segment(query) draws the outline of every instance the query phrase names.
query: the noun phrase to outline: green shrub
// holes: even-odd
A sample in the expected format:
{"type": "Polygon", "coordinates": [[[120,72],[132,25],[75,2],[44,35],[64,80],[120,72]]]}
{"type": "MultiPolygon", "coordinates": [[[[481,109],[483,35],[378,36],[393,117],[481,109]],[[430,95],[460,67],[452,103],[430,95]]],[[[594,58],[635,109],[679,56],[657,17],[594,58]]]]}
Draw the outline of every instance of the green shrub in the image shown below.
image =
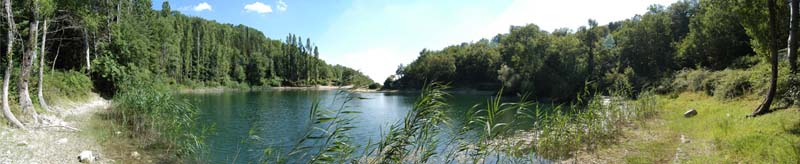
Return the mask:
{"type": "Polygon", "coordinates": [[[729,99],[741,96],[750,91],[752,85],[750,81],[749,82],[750,75],[748,71],[736,70],[723,70],[725,71],[716,72],[718,80],[714,90],[714,97],[721,99],[729,99]]]}
{"type": "Polygon", "coordinates": [[[264,84],[270,86],[274,87],[278,87],[281,86],[283,80],[279,77],[274,77],[276,78],[272,78],[265,81],[264,84]]]}
{"type": "Polygon", "coordinates": [[[378,89],[382,87],[379,83],[373,83],[369,85],[368,88],[369,89],[378,89]]]}
{"type": "Polygon", "coordinates": [[[759,89],[768,87],[768,82],[769,78],[763,78],[762,71],[742,70],[735,70],[711,71],[703,69],[696,69],[694,70],[683,70],[678,72],[675,76],[672,82],[673,91],[676,92],[688,91],[697,92],[702,92],[720,99],[729,99],[738,97],[750,92],[754,89],[759,89]]]}
{"type": "Polygon", "coordinates": [[[89,77],[82,73],[74,71],[60,72],[62,71],[56,71],[48,73],[44,77],[44,89],[43,91],[46,99],[51,100],[72,99],[70,100],[82,99],[86,98],[91,92],[93,87],[93,83],[89,77]]]}
{"type": "MultiPolygon", "coordinates": [[[[749,69],[751,75],[749,80],[752,82],[754,94],[761,95],[765,95],[768,90],[770,78],[770,63],[763,62],[749,69]]],[[[790,88],[789,81],[790,76],[790,72],[786,61],[781,61],[779,66],[778,83],[777,96],[782,97],[785,93],[787,89],[785,88],[790,88]]]]}
{"type": "Polygon", "coordinates": [[[675,91],[701,91],[705,92],[709,94],[713,94],[715,79],[712,72],[704,69],[697,69],[693,70],[681,70],[676,74],[672,84],[675,91]]]}

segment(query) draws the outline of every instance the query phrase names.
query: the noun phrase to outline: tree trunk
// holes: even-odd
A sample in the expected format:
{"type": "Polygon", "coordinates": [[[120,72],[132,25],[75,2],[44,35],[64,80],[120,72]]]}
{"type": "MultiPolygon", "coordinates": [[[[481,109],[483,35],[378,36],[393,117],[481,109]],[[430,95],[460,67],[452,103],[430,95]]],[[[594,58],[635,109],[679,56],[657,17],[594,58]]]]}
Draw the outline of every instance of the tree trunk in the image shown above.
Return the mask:
{"type": "Polygon", "coordinates": [[[777,86],[778,72],[778,48],[777,37],[776,8],[775,0],[768,0],[768,8],[769,16],[768,20],[769,32],[769,47],[771,70],[771,76],[769,89],[766,97],[763,103],[757,107],[753,113],[749,116],[753,117],[765,114],[771,112],[770,107],[775,95],[777,86]]]}
{"type": "Polygon", "coordinates": [[[91,71],[90,54],[90,49],[88,32],[86,28],[85,27],[82,31],[83,39],[85,50],[86,68],[87,72],[89,72],[91,71]]]}
{"type": "Polygon", "coordinates": [[[31,15],[29,18],[29,24],[28,41],[24,43],[25,45],[21,63],[20,74],[17,85],[19,97],[20,106],[23,112],[32,116],[34,122],[38,122],[38,115],[35,110],[33,106],[29,91],[29,80],[33,62],[32,57],[34,56],[36,45],[38,42],[38,19],[38,4],[37,0],[35,0],[30,2],[31,11],[31,15]]]}
{"type": "MultiPolygon", "coordinates": [[[[594,40],[591,40],[589,44],[588,56],[587,65],[587,78],[588,80],[592,80],[592,76],[594,67],[594,57],[593,52],[594,44],[594,40]]],[[[593,33],[592,35],[594,35],[593,33]]]]}
{"type": "Polygon", "coordinates": [[[788,42],[788,54],[790,69],[792,73],[797,73],[797,49],[798,45],[797,41],[798,21],[798,10],[800,9],[799,4],[800,6],[800,0],[791,0],[790,7],[791,12],[790,21],[790,28],[788,42]]]}
{"type": "Polygon", "coordinates": [[[43,26],[42,41],[40,51],[39,69],[38,72],[39,73],[38,78],[38,85],[37,94],[40,106],[47,111],[51,111],[48,104],[47,104],[43,95],[43,90],[44,90],[43,86],[44,80],[43,82],[44,73],[45,61],[44,63],[46,50],[45,49],[46,45],[47,27],[48,29],[47,22],[45,19],[43,26]]]}
{"type": "Polygon", "coordinates": [[[8,95],[11,72],[13,69],[13,45],[15,37],[14,36],[14,32],[16,28],[16,25],[13,19],[13,14],[10,0],[4,0],[4,7],[6,11],[6,18],[8,26],[8,44],[6,58],[7,56],[7,65],[4,76],[2,90],[2,107],[4,115],[9,122],[13,125],[19,127],[17,128],[26,129],[24,125],[11,113],[8,99],[8,95]]]}

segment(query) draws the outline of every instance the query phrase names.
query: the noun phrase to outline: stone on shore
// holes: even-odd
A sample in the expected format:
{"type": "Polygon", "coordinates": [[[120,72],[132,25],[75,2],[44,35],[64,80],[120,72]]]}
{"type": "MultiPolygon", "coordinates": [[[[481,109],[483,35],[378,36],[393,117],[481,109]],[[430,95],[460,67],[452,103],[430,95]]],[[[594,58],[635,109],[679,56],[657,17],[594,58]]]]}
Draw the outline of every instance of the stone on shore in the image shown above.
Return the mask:
{"type": "Polygon", "coordinates": [[[695,109],[691,109],[687,111],[683,114],[685,118],[686,116],[687,118],[692,117],[698,114],[698,113],[695,109]]]}

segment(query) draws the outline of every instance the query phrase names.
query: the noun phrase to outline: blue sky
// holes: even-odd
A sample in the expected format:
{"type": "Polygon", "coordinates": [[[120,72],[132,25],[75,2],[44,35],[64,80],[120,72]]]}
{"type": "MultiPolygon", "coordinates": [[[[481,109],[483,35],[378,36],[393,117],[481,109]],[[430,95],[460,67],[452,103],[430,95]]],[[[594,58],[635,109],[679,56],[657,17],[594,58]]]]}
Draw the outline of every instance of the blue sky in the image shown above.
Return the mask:
{"type": "MultiPolygon", "coordinates": [[[[360,70],[377,82],[381,82],[395,71],[397,65],[411,63],[423,48],[438,50],[450,45],[476,41],[482,38],[488,38],[500,33],[507,33],[510,25],[522,25],[533,23],[548,31],[563,27],[574,29],[586,24],[586,20],[592,18],[603,24],[613,21],[626,19],[645,12],[650,4],[667,5],[677,0],[473,0],[270,0],[169,0],[172,10],[177,10],[187,15],[202,17],[224,23],[242,24],[259,29],[268,37],[275,39],[283,39],[290,33],[309,38],[319,47],[321,58],[332,64],[340,64],[360,70]]],[[[160,11],[163,0],[153,0],[153,8],[160,11]]]]}

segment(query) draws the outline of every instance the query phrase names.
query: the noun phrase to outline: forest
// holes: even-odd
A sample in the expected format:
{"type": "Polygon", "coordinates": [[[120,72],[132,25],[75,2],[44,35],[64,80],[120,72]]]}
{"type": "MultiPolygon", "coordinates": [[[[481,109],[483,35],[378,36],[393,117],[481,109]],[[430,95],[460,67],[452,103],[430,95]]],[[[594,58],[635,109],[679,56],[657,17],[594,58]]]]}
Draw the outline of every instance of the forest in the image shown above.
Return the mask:
{"type": "Polygon", "coordinates": [[[418,88],[427,82],[434,81],[450,83],[456,87],[495,90],[503,86],[508,93],[529,93],[543,100],[566,102],[574,100],[584,91],[603,92],[620,89],[628,89],[636,93],[647,90],[658,90],[662,92],[685,89],[689,85],[696,90],[703,90],[732,98],[743,95],[750,90],[760,93],[769,87],[769,74],[770,57],[779,57],[781,66],[778,87],[778,97],[796,99],[795,90],[790,91],[789,79],[794,79],[797,59],[796,50],[797,39],[788,40],[790,11],[787,3],[778,3],[773,14],[763,8],[768,1],[682,0],[667,6],[653,5],[648,8],[648,12],[625,20],[610,22],[602,26],[590,18],[586,25],[574,30],[563,28],[549,31],[532,24],[511,27],[508,33],[499,34],[492,38],[450,46],[440,50],[422,50],[416,60],[407,65],[400,65],[395,74],[383,81],[385,89],[418,88]],[[770,13],[776,17],[774,30],[768,28],[766,19],[770,13]],[[795,46],[781,49],[780,54],[771,53],[770,45],[781,47],[795,46]],[[706,74],[695,76],[698,71],[706,74]],[[769,32],[776,33],[774,38],[769,32]]]}
{"type": "Polygon", "coordinates": [[[164,1],[161,10],[152,9],[152,2],[148,0],[124,1],[92,0],[87,1],[57,0],[4,0],[3,4],[2,39],[4,56],[2,60],[4,73],[3,88],[3,113],[8,123],[21,129],[37,127],[44,121],[37,113],[51,113],[46,99],[83,99],[92,92],[117,100],[116,110],[110,115],[119,125],[127,126],[140,138],[156,138],[160,144],[173,145],[186,138],[194,136],[175,129],[189,129],[196,117],[193,107],[187,103],[180,103],[171,96],[174,88],[207,88],[218,87],[243,89],[280,86],[299,87],[320,85],[366,87],[374,82],[358,70],[339,65],[328,64],[319,58],[319,50],[310,39],[291,34],[281,39],[267,38],[261,31],[242,25],[226,24],[182,14],[171,9],[168,1],[164,1]]]}
{"type": "Polygon", "coordinates": [[[319,59],[319,50],[310,39],[291,34],[281,40],[267,38],[258,30],[242,25],[225,24],[196,17],[187,16],[171,10],[168,1],[164,2],[160,11],[152,10],[150,1],[113,2],[109,1],[53,1],[51,5],[56,7],[52,12],[41,14],[41,21],[52,21],[52,30],[48,34],[53,41],[45,48],[54,56],[46,61],[52,61],[54,69],[65,70],[78,70],[90,73],[96,86],[104,92],[114,93],[122,81],[148,81],[130,78],[158,78],[167,83],[193,87],[235,86],[239,85],[256,86],[299,86],[322,85],[369,85],[372,81],[358,71],[339,65],[330,65],[319,59]],[[59,62],[57,56],[61,57],[59,62]]]}

